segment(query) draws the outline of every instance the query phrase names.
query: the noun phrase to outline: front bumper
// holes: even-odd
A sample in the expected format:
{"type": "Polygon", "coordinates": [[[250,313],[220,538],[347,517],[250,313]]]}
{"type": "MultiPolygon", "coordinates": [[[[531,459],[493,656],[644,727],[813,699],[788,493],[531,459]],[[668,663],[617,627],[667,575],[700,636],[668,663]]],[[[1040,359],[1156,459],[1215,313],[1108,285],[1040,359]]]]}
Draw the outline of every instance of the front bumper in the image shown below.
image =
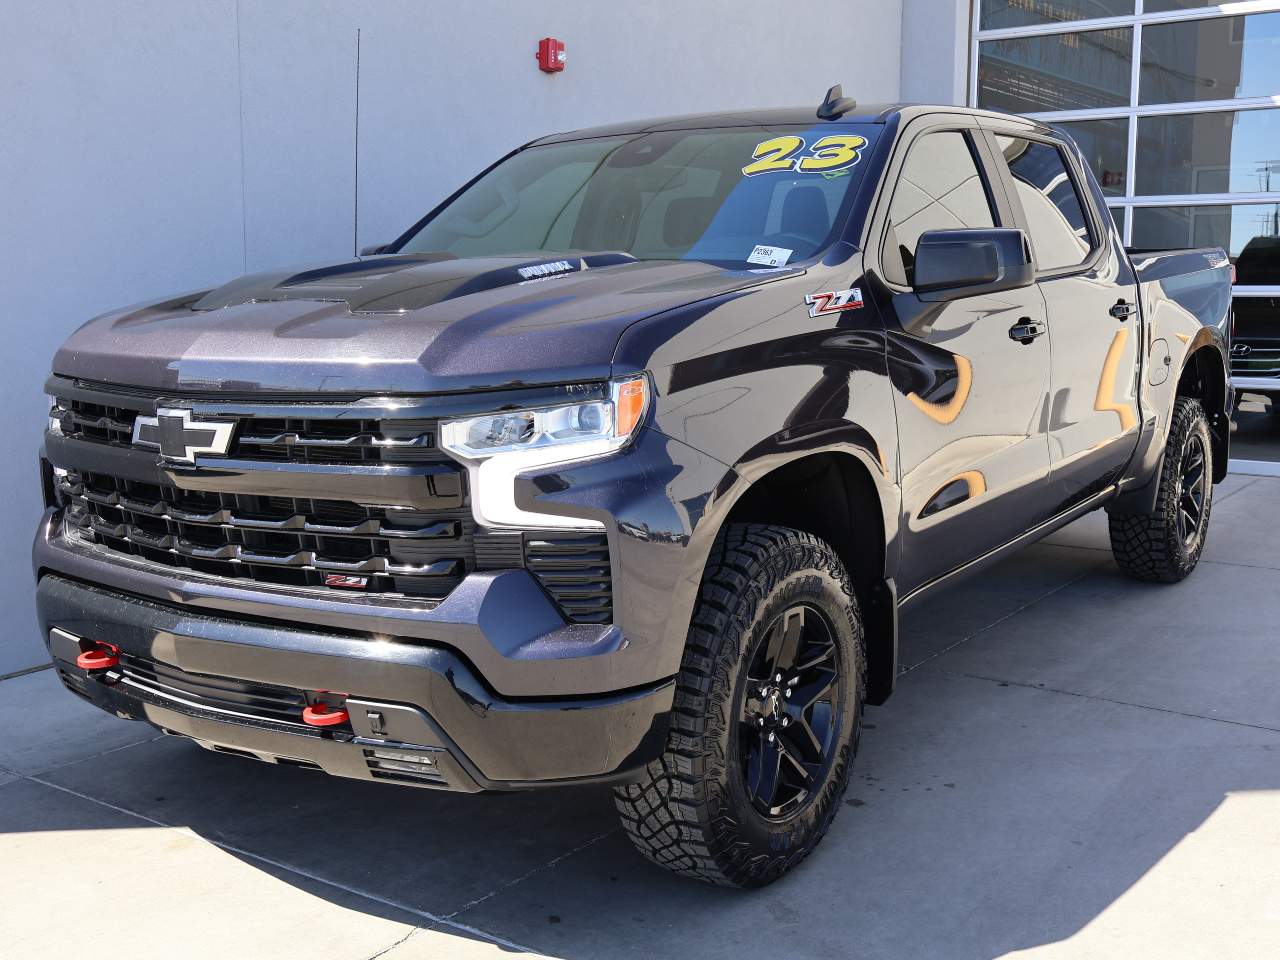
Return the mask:
{"type": "Polygon", "coordinates": [[[231,619],[133,596],[47,572],[39,581],[37,597],[40,626],[64,685],[101,708],[126,718],[146,720],[166,732],[190,737],[209,747],[288,764],[317,767],[335,775],[466,791],[520,789],[559,782],[623,781],[663,750],[674,689],[672,680],[608,695],[545,699],[503,698],[492,692],[464,658],[443,646],[404,642],[241,618],[231,619]],[[340,729],[315,728],[258,704],[315,691],[344,691],[351,724],[340,729]],[[75,665],[80,639],[113,644],[120,651],[122,668],[88,672],[75,665]]]}

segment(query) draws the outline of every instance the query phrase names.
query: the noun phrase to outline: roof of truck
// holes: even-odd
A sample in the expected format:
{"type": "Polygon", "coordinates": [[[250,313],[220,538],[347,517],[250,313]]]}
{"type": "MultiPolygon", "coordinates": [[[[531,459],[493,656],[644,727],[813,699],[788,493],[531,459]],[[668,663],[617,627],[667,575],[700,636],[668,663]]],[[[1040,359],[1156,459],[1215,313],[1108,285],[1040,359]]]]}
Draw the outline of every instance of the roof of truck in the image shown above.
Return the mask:
{"type": "Polygon", "coordinates": [[[955,113],[1001,120],[1018,120],[1029,125],[1042,126],[1036,122],[1009,114],[949,105],[891,103],[859,105],[834,119],[820,119],[814,106],[777,108],[682,115],[621,122],[608,125],[562,132],[537,139],[534,143],[543,144],[601,137],[675,130],[694,130],[707,128],[805,126],[821,123],[841,124],[868,123],[885,123],[896,116],[905,121],[930,113],[955,113]]]}

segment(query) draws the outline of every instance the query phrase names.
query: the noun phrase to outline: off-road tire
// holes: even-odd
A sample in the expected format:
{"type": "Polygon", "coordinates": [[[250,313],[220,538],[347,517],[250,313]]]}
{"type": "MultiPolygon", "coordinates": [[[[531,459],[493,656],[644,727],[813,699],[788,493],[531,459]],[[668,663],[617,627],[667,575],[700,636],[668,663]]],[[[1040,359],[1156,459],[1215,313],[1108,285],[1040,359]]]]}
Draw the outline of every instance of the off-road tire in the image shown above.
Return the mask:
{"type": "Polygon", "coordinates": [[[754,887],[770,883],[807,856],[824,836],[841,804],[858,743],[865,686],[865,653],[862,621],[850,577],[832,547],[812,534],[772,525],[730,524],[717,538],[704,574],[677,683],[669,736],[664,755],[647,766],[642,781],[614,789],[623,827],[643,856],[676,874],[727,886],[754,887]],[[740,718],[752,656],[759,655],[768,627],[797,604],[819,611],[838,652],[842,676],[838,693],[832,694],[828,769],[802,806],[780,821],[763,816],[749,799],[739,749],[748,743],[740,718]]]}
{"type": "Polygon", "coordinates": [[[1162,463],[1155,509],[1151,514],[1126,514],[1113,512],[1109,514],[1109,529],[1113,555],[1120,568],[1130,576],[1143,581],[1173,583],[1185,579],[1196,567],[1205,545],[1212,506],[1213,476],[1212,447],[1207,418],[1199,400],[1180,396],[1176,401],[1169,435],[1162,463]],[[1205,479],[1202,509],[1197,534],[1190,544],[1185,542],[1179,531],[1178,519],[1183,488],[1183,457],[1189,443],[1197,439],[1203,450],[1205,479]]]}

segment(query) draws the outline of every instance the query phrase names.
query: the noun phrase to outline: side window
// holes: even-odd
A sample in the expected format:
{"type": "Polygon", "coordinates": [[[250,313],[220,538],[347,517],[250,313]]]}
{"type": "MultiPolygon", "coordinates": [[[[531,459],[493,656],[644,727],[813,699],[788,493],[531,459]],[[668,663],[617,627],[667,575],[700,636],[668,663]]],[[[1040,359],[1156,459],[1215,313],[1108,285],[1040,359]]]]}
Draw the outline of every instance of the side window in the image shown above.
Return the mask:
{"type": "Polygon", "coordinates": [[[1051,270],[1080,265],[1088,258],[1094,246],[1090,225],[1076,185],[1059,148],[1041,142],[999,135],[997,141],[1012,174],[1027,222],[1039,269],[1051,270]]]}
{"type": "Polygon", "coordinates": [[[913,143],[899,177],[889,212],[889,229],[883,257],[886,274],[891,281],[906,285],[911,284],[916,249],[921,234],[936,230],[995,227],[996,223],[988,192],[966,136],[958,130],[926,134],[913,143]]]}

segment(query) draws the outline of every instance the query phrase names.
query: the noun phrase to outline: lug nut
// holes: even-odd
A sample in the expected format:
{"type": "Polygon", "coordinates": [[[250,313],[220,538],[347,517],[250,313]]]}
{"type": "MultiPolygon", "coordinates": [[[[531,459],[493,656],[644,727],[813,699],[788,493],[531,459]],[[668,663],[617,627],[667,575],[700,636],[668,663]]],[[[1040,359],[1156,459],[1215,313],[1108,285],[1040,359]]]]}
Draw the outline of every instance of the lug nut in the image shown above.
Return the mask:
{"type": "Polygon", "coordinates": [[[791,717],[784,715],[781,719],[781,726],[785,728],[789,726],[791,722],[791,717]]]}
{"type": "Polygon", "coordinates": [[[767,736],[767,740],[771,743],[775,741],[775,735],[772,731],[767,736]]]}
{"type": "Polygon", "coordinates": [[[790,698],[793,691],[789,688],[784,691],[784,697],[786,698],[790,698]]]}
{"type": "Polygon", "coordinates": [[[775,677],[775,681],[780,683],[783,679],[783,675],[781,673],[777,673],[775,677]]]}
{"type": "Polygon", "coordinates": [[[765,720],[763,716],[757,716],[757,726],[762,728],[765,724],[765,720]]]}

